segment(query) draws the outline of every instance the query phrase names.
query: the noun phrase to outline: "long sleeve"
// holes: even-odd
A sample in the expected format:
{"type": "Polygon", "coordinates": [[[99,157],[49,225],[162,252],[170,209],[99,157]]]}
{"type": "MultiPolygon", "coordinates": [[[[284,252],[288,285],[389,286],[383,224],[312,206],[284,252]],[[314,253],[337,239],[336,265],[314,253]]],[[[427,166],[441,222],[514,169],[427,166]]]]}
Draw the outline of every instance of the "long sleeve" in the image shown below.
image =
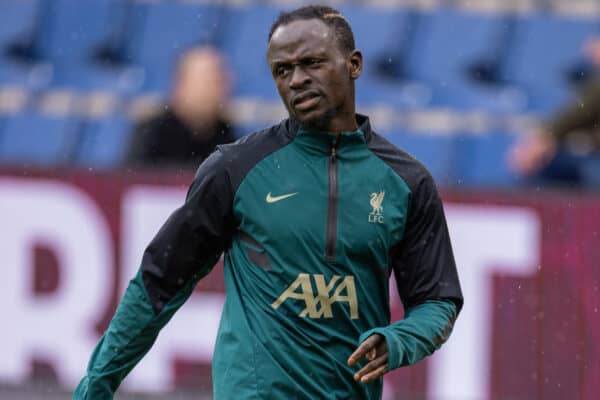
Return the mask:
{"type": "Polygon", "coordinates": [[[418,181],[412,192],[407,221],[403,239],[392,251],[391,259],[399,294],[405,308],[405,318],[384,327],[378,327],[362,334],[359,340],[361,342],[373,333],[382,334],[386,339],[389,357],[388,368],[392,369],[412,364],[431,354],[445,342],[451,333],[455,320],[462,307],[463,299],[442,204],[434,183],[429,174],[425,174],[418,181]]]}
{"type": "Polygon", "coordinates": [[[171,215],[144,252],[140,269],[135,277],[131,280],[108,328],[95,348],[88,366],[86,375],[75,390],[74,399],[111,399],[122,380],[150,349],[162,328],[191,294],[197,282],[210,271],[230,241],[234,225],[232,210],[232,194],[228,175],[220,153],[217,149],[200,167],[188,192],[185,203],[171,215]]]}
{"type": "Polygon", "coordinates": [[[436,351],[448,339],[457,315],[457,307],[453,302],[446,300],[432,300],[410,308],[406,310],[406,314],[404,319],[391,324],[385,327],[376,328],[362,334],[359,339],[360,343],[373,334],[377,333],[385,336],[388,352],[388,366],[390,370],[413,364],[436,351]]]}
{"type": "Polygon", "coordinates": [[[561,143],[568,134],[574,131],[579,130],[591,132],[598,129],[600,122],[600,82],[594,82],[581,93],[578,100],[568,107],[563,110],[552,120],[546,126],[551,135],[555,137],[561,143]]]}

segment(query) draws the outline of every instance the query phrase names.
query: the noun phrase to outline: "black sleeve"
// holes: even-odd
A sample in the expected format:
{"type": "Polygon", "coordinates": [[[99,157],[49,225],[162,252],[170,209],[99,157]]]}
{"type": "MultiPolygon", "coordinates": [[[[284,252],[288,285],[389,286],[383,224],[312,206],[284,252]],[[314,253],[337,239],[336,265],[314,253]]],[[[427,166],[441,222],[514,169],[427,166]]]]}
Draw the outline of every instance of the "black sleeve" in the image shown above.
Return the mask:
{"type": "Polygon", "coordinates": [[[171,215],[144,252],[141,269],[144,285],[152,302],[155,312],[159,313],[164,305],[170,301],[188,282],[199,279],[208,274],[222,253],[229,244],[235,225],[232,209],[233,195],[228,171],[221,151],[217,148],[200,166],[190,187],[184,204],[171,215]]]}
{"type": "Polygon", "coordinates": [[[392,264],[400,296],[405,307],[409,308],[429,300],[449,299],[457,305],[457,313],[462,308],[463,298],[460,286],[442,203],[433,180],[429,174],[425,173],[417,181],[412,191],[408,213],[407,223],[402,240],[392,251],[392,264]]]}

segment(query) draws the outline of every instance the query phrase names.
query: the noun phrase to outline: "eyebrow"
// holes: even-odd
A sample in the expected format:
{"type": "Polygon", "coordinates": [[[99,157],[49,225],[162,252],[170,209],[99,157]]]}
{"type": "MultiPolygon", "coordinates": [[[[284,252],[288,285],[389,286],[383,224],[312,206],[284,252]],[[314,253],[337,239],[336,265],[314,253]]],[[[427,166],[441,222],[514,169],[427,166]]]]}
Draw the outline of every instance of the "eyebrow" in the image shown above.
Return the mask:
{"type": "MultiPolygon", "coordinates": [[[[296,59],[301,60],[309,58],[326,58],[328,54],[328,53],[325,49],[317,50],[310,49],[309,52],[313,52],[314,50],[314,53],[308,54],[306,52],[300,55],[300,56],[296,59]]],[[[281,59],[276,59],[271,62],[271,65],[275,66],[284,64],[290,64],[291,62],[292,61],[281,59]]]]}

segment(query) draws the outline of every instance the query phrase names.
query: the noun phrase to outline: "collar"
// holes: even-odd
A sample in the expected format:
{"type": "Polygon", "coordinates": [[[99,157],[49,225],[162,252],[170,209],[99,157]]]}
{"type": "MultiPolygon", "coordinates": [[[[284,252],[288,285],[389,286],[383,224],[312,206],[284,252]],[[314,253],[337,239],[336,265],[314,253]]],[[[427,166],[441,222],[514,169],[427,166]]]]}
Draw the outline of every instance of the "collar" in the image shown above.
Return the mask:
{"type": "Polygon", "coordinates": [[[337,153],[345,153],[354,149],[364,148],[370,139],[372,134],[369,118],[367,116],[356,114],[356,120],[359,127],[356,131],[341,132],[339,136],[330,132],[306,130],[302,129],[298,121],[294,119],[290,118],[287,122],[286,126],[289,134],[294,138],[293,142],[312,153],[316,153],[325,155],[329,155],[335,146],[337,153]]]}

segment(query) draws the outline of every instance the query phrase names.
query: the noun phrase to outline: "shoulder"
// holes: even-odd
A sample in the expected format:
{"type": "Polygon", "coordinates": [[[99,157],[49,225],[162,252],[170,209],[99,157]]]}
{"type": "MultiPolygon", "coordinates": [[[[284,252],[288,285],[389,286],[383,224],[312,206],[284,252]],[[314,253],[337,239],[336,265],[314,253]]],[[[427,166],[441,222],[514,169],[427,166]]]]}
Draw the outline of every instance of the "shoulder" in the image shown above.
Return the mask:
{"type": "Polygon", "coordinates": [[[166,128],[171,129],[175,126],[180,124],[179,120],[168,110],[163,110],[163,111],[153,114],[149,116],[138,121],[135,126],[135,131],[143,135],[152,135],[161,132],[166,128]]]}
{"type": "Polygon", "coordinates": [[[217,149],[226,161],[235,163],[239,167],[246,163],[255,163],[273,152],[286,145],[292,140],[288,133],[286,125],[286,121],[282,121],[281,123],[250,134],[242,137],[232,143],[218,145],[217,149]]]}
{"type": "Polygon", "coordinates": [[[219,171],[216,173],[225,173],[228,177],[233,187],[237,188],[248,172],[258,163],[266,157],[291,142],[292,136],[289,132],[287,120],[281,121],[281,123],[253,133],[243,137],[232,143],[218,145],[215,150],[205,161],[200,167],[196,175],[207,168],[219,171]]]}
{"type": "Polygon", "coordinates": [[[401,177],[413,193],[425,190],[430,191],[435,190],[435,183],[432,176],[424,165],[407,152],[399,148],[377,133],[372,132],[368,142],[368,148],[397,174],[401,177]]]}

